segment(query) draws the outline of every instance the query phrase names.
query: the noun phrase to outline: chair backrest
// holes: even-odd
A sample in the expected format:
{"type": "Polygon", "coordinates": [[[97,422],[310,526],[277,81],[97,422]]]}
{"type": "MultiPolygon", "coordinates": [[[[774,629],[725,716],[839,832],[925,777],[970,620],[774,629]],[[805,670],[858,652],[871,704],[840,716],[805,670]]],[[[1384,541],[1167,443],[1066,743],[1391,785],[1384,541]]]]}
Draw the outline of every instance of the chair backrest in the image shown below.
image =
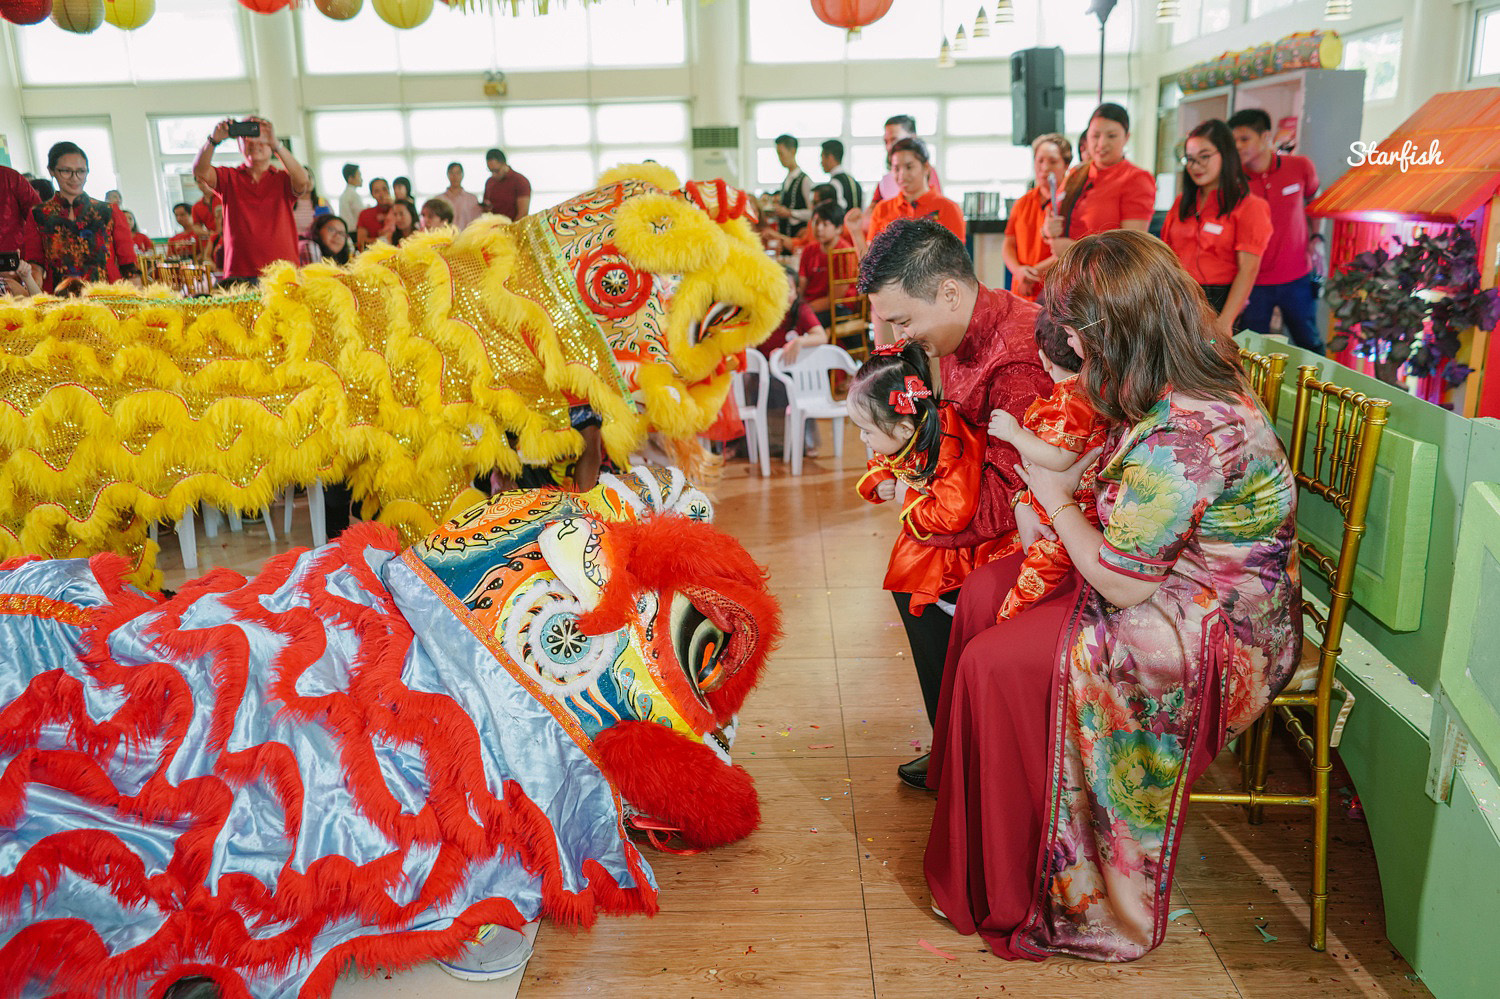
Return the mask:
{"type": "Polygon", "coordinates": [[[858,365],[846,350],[830,344],[799,350],[795,363],[789,366],[781,364],[782,349],[778,348],[772,352],[770,366],[772,371],[786,386],[789,397],[801,405],[811,402],[833,403],[830,372],[842,371],[852,375],[858,370],[858,365]]]}
{"type": "Polygon", "coordinates": [[[1238,353],[1242,365],[1253,389],[1262,403],[1273,425],[1277,417],[1281,388],[1288,356],[1282,353],[1260,354],[1241,347],[1238,353]]]}
{"type": "Polygon", "coordinates": [[[835,248],[829,255],[830,335],[832,342],[847,349],[852,356],[862,359],[868,358],[870,351],[868,298],[856,291],[860,264],[859,252],[851,247],[835,248]]]}
{"type": "Polygon", "coordinates": [[[732,381],[735,402],[741,411],[751,409],[763,413],[767,405],[770,382],[769,364],[765,356],[757,349],[751,348],[745,351],[745,361],[744,370],[733,372],[732,381]],[[747,397],[745,377],[752,374],[756,376],[757,386],[755,391],[756,399],[752,402],[747,397]]]}
{"type": "Polygon", "coordinates": [[[1307,542],[1298,543],[1302,559],[1328,579],[1330,592],[1329,609],[1326,619],[1305,602],[1304,609],[1322,633],[1319,686],[1330,683],[1352,594],[1353,580],[1374,478],[1379,445],[1387,420],[1389,403],[1317,378],[1318,369],[1311,364],[1299,368],[1289,459],[1302,497],[1315,496],[1338,508],[1344,523],[1339,552],[1330,557],[1307,542]]]}

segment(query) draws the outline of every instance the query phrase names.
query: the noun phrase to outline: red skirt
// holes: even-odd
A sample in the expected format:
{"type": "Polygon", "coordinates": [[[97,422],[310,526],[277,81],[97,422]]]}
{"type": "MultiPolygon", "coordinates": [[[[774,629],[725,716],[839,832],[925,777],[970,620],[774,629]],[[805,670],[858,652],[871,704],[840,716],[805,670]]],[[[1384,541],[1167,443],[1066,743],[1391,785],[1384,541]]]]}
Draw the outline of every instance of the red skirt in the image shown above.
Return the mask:
{"type": "Polygon", "coordinates": [[[979,933],[1000,958],[1040,960],[1013,947],[1012,938],[1023,930],[1043,873],[1041,849],[1049,792],[1049,738],[1055,706],[1058,640],[1077,595],[1076,572],[1018,616],[997,624],[996,613],[1019,576],[1025,554],[1019,552],[974,570],[962,587],[950,640],[927,783],[938,788],[938,800],[923,865],[934,903],[962,934],[979,933]]]}

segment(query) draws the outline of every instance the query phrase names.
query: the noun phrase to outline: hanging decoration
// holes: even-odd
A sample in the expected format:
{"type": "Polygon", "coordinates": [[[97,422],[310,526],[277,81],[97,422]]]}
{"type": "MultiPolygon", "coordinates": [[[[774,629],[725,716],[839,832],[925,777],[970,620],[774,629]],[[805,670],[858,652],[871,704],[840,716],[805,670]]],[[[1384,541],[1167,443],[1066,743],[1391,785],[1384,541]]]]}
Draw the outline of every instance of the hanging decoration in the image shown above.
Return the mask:
{"type": "Polygon", "coordinates": [[[241,5],[255,13],[264,14],[270,14],[278,12],[294,5],[294,0],[240,0],[241,5]]]}
{"type": "Polygon", "coordinates": [[[993,22],[995,25],[1006,24],[1010,24],[1014,22],[1014,13],[1011,0],[997,0],[993,22]]]}
{"type": "Polygon", "coordinates": [[[30,25],[37,24],[52,14],[52,0],[0,0],[0,17],[16,25],[30,25]]]}
{"type": "Polygon", "coordinates": [[[411,29],[425,22],[431,15],[434,5],[434,0],[372,0],[372,6],[378,16],[387,23],[399,29],[411,29]]]}
{"type": "Polygon", "coordinates": [[[1158,0],[1156,8],[1155,19],[1157,23],[1164,24],[1174,23],[1180,20],[1181,13],[1179,0],[1158,0]]]}
{"type": "Polygon", "coordinates": [[[1324,15],[1324,20],[1348,20],[1352,18],[1352,0],[1327,0],[1324,15]]]}
{"type": "Polygon", "coordinates": [[[54,0],[51,18],[55,24],[67,31],[82,34],[93,33],[104,21],[104,0],[54,0]]]}
{"type": "Polygon", "coordinates": [[[990,22],[987,14],[985,8],[981,6],[975,18],[973,29],[971,34],[973,38],[978,39],[988,38],[990,34],[990,22]]]}
{"type": "Polygon", "coordinates": [[[1337,32],[1328,31],[1296,33],[1257,47],[1236,52],[1227,52],[1215,59],[1193,65],[1178,75],[1177,82],[1184,93],[1193,93],[1207,89],[1246,81],[1298,69],[1335,69],[1341,64],[1344,44],[1337,32]]]}
{"type": "Polygon", "coordinates": [[[862,28],[879,20],[888,12],[893,0],[811,0],[813,12],[821,21],[832,26],[847,29],[849,41],[858,40],[862,28]]]}
{"type": "Polygon", "coordinates": [[[338,20],[349,20],[359,13],[363,5],[363,0],[314,0],[316,8],[323,14],[331,19],[338,20]]]}
{"type": "Polygon", "coordinates": [[[953,68],[956,64],[949,40],[945,37],[941,45],[937,65],[940,68],[953,68]]]}
{"type": "Polygon", "coordinates": [[[967,50],[968,45],[968,37],[962,23],[957,28],[953,38],[953,51],[959,52],[967,50]]]}
{"type": "Polygon", "coordinates": [[[127,31],[135,30],[148,22],[155,13],[156,0],[105,0],[104,13],[105,20],[116,28],[127,31]]]}

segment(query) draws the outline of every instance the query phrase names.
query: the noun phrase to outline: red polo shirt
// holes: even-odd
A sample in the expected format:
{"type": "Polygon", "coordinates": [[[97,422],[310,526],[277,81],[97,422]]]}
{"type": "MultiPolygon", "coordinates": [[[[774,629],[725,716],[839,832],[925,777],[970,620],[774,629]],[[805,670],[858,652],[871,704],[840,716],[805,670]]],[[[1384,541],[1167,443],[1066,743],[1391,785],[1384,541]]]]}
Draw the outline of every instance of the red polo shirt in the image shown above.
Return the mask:
{"type": "Polygon", "coordinates": [[[278,260],[298,262],[298,248],[292,209],[295,200],[290,177],[283,169],[267,169],[257,181],[252,177],[248,166],[217,167],[216,186],[224,200],[224,276],[229,277],[258,277],[264,267],[278,260]]]}
{"type": "Polygon", "coordinates": [[[531,196],[532,190],[528,178],[511,168],[502,179],[491,174],[486,182],[484,192],[484,201],[490,213],[503,215],[514,220],[518,207],[518,198],[531,196]]]}
{"type": "Polygon", "coordinates": [[[1263,256],[1257,285],[1283,284],[1305,277],[1310,271],[1307,251],[1308,237],[1306,206],[1315,196],[1319,183],[1315,166],[1309,158],[1288,154],[1274,154],[1269,169],[1262,174],[1245,169],[1251,191],[1265,199],[1269,205],[1272,227],[1271,239],[1263,256]]]}
{"type": "Polygon", "coordinates": [[[904,195],[880,201],[872,208],[868,236],[871,241],[892,222],[899,218],[933,218],[948,229],[960,240],[965,239],[966,225],[961,210],[957,204],[930,189],[914,202],[908,200],[904,195]]]}
{"type": "Polygon", "coordinates": [[[1199,203],[1199,212],[1184,222],[1179,216],[1180,196],[1167,214],[1161,236],[1177,255],[1190,275],[1200,285],[1226,285],[1232,283],[1238,272],[1238,253],[1264,254],[1272,229],[1270,210],[1264,199],[1253,193],[1243,198],[1227,216],[1220,215],[1219,192],[1215,190],[1199,203]]]}
{"type": "MultiPolygon", "coordinates": [[[[828,295],[830,288],[829,259],[821,244],[815,242],[802,251],[798,267],[799,275],[807,280],[801,296],[809,301],[828,295]]],[[[834,248],[849,247],[853,244],[848,236],[841,233],[834,248]]]]}
{"type": "Polygon", "coordinates": [[[936,536],[925,543],[939,547],[967,547],[989,539],[1002,538],[1016,528],[1011,498],[1025,486],[1012,469],[1021,460],[1014,447],[985,433],[992,410],[1003,409],[1021,420],[1032,402],[1052,394],[1053,382],[1041,367],[1033,330],[1039,307],[1004,290],[992,290],[981,285],[968,329],[955,352],[940,359],[943,393],[966,422],[984,435],[985,446],[977,506],[969,527],[961,534],[936,536]]]}
{"type": "Polygon", "coordinates": [[[1108,168],[1101,168],[1091,160],[1088,166],[1088,180],[1073,208],[1068,236],[1076,240],[1092,234],[1121,228],[1123,221],[1131,219],[1151,219],[1154,212],[1156,185],[1151,173],[1123,159],[1108,168]]]}
{"type": "Polygon", "coordinates": [[[40,203],[40,197],[28,181],[18,172],[8,167],[0,166],[0,252],[19,252],[22,248],[26,224],[33,207],[40,203]]]}

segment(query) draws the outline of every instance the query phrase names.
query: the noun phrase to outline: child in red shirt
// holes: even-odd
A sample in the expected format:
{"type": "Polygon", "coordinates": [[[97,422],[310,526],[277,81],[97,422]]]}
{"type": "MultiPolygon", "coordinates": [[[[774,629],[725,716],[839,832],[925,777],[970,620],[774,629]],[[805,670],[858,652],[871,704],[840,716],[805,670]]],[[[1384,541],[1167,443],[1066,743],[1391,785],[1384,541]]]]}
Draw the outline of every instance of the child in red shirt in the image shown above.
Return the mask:
{"type": "Polygon", "coordinates": [[[987,541],[972,547],[948,548],[924,546],[919,540],[934,534],[955,534],[967,527],[977,504],[984,446],[983,435],[961,418],[951,403],[939,401],[929,382],[929,363],[921,345],[906,340],[878,349],[854,376],[848,394],[848,414],[874,455],[856,489],[869,502],[880,503],[897,498],[897,482],[911,490],[900,513],[901,531],[893,545],[883,587],[893,595],[905,627],[930,720],[935,717],[956,592],[962,582],[977,567],[1015,548],[1009,539],[987,541]]]}
{"type": "MultiPolygon", "coordinates": [[[[1071,467],[1085,453],[1104,444],[1108,425],[1095,413],[1083,395],[1076,375],[1082,363],[1062,328],[1051,323],[1045,311],[1037,315],[1036,334],[1042,366],[1055,381],[1053,395],[1033,402],[1020,422],[1004,410],[993,411],[988,433],[1014,446],[1025,461],[1058,471],[1071,467]]],[[[1072,571],[1072,563],[1060,539],[1040,538],[1028,547],[1017,581],[1003,602],[996,621],[1006,621],[1053,591],[1072,571]]],[[[1087,471],[1074,498],[1089,521],[1097,524],[1093,488],[1097,459],[1087,471]]],[[[1017,502],[1029,502],[1044,524],[1050,524],[1050,512],[1042,508],[1028,490],[1017,495],[1017,502]]]]}
{"type": "Polygon", "coordinates": [[[810,231],[815,236],[815,242],[803,250],[798,264],[798,279],[800,296],[824,327],[831,326],[830,260],[833,250],[842,247],[852,247],[852,241],[843,231],[845,211],[835,203],[823,202],[814,207],[810,231]]]}

